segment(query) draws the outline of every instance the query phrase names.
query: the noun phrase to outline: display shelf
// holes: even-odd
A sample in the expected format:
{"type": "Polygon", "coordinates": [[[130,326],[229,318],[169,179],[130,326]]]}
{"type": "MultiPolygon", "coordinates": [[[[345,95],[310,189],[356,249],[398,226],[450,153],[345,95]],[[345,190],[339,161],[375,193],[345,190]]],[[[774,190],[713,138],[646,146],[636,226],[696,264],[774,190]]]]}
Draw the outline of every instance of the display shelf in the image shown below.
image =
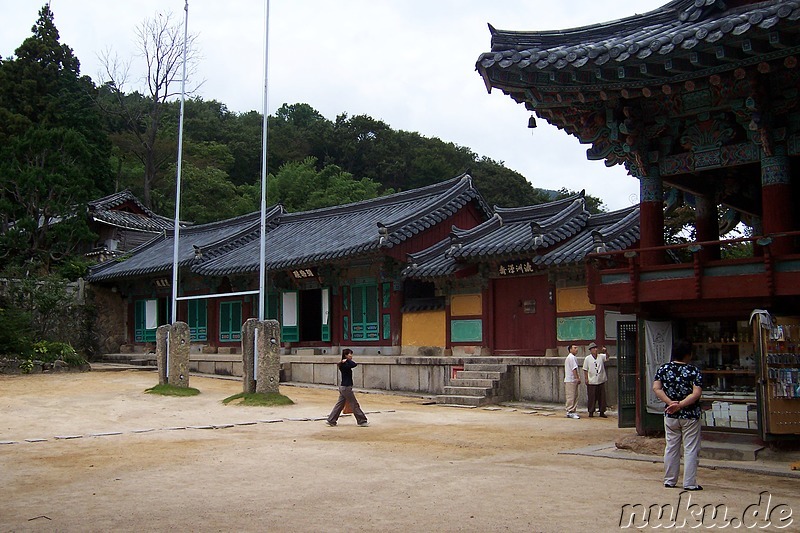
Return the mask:
{"type": "Polygon", "coordinates": [[[734,403],[756,403],[756,397],[754,394],[752,397],[740,398],[728,395],[713,396],[704,394],[701,398],[701,403],[704,402],[710,403],[716,401],[722,401],[734,403]]]}
{"type": "Polygon", "coordinates": [[[756,371],[752,370],[721,370],[703,369],[700,371],[704,374],[734,375],[745,375],[754,376],[756,371]]]}

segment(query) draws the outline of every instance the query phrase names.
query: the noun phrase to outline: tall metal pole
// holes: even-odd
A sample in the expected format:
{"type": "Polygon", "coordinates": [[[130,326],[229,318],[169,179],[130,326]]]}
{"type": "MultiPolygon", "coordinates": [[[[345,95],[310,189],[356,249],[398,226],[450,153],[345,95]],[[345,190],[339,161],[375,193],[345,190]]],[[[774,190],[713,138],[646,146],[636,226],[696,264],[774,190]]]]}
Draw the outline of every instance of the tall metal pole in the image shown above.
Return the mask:
{"type": "Polygon", "coordinates": [[[188,0],[185,0],[185,8],[183,59],[181,89],[181,99],[179,125],[178,150],[176,180],[175,214],[174,225],[173,266],[172,293],[171,318],[171,323],[174,324],[177,320],[178,275],[179,247],[180,214],[181,196],[182,151],[183,141],[183,130],[185,99],[186,66],[187,62],[188,26],[188,0]]]}
{"type": "Polygon", "coordinates": [[[265,309],[268,304],[266,297],[267,269],[265,264],[266,246],[266,222],[267,200],[267,146],[268,124],[268,62],[269,34],[269,0],[265,0],[265,38],[264,61],[264,79],[263,112],[262,151],[261,196],[260,246],[259,277],[259,314],[258,319],[262,322],[265,318],[265,309]]]}

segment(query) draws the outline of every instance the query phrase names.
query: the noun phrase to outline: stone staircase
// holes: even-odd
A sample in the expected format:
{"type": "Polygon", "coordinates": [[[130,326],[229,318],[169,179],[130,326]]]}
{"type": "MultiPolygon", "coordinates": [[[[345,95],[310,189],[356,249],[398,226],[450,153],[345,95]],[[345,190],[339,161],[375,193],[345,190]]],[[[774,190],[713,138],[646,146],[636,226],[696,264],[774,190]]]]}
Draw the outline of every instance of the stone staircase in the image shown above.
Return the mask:
{"type": "Polygon", "coordinates": [[[450,380],[450,384],[446,386],[443,394],[436,397],[437,404],[442,405],[465,407],[474,407],[491,404],[495,404],[510,400],[513,395],[512,373],[508,371],[508,365],[481,363],[464,363],[464,369],[456,372],[456,377],[450,380]]]}
{"type": "Polygon", "coordinates": [[[122,364],[137,366],[157,366],[156,357],[154,353],[110,353],[101,355],[97,362],[107,363],[122,364]]]}

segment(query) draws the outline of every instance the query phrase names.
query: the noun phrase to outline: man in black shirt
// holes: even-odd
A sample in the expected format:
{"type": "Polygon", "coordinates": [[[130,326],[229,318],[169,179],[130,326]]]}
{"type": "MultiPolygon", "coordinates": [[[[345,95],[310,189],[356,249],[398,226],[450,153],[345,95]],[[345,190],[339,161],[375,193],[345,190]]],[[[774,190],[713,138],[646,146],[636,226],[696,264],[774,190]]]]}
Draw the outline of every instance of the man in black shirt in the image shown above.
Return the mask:
{"type": "Polygon", "coordinates": [[[365,427],[369,425],[367,418],[360,406],[352,390],[353,384],[352,369],[356,367],[357,363],[352,360],[354,352],[350,349],[344,349],[342,352],[342,359],[338,364],[339,370],[341,374],[341,379],[339,389],[339,397],[326,421],[327,425],[332,426],[336,426],[340,415],[347,402],[350,405],[359,427],[365,427]]]}

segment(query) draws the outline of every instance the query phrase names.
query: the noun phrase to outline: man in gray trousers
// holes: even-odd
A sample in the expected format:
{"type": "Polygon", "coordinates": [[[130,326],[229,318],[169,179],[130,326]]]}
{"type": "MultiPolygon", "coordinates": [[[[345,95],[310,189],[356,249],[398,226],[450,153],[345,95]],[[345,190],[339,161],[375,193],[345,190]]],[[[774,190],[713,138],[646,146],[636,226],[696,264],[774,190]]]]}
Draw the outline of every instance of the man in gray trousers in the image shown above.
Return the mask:
{"type": "Polygon", "coordinates": [[[692,359],[692,348],[690,343],[684,340],[679,340],[673,343],[671,361],[661,366],[654,376],[653,390],[657,397],[665,404],[664,421],[666,440],[664,459],[665,474],[664,485],[667,489],[675,487],[678,480],[680,466],[681,444],[684,452],[684,467],[683,486],[684,490],[694,491],[703,490],[702,486],[698,485],[696,479],[699,452],[701,447],[701,407],[699,402],[702,392],[702,375],[699,369],[690,363],[692,359]]]}

